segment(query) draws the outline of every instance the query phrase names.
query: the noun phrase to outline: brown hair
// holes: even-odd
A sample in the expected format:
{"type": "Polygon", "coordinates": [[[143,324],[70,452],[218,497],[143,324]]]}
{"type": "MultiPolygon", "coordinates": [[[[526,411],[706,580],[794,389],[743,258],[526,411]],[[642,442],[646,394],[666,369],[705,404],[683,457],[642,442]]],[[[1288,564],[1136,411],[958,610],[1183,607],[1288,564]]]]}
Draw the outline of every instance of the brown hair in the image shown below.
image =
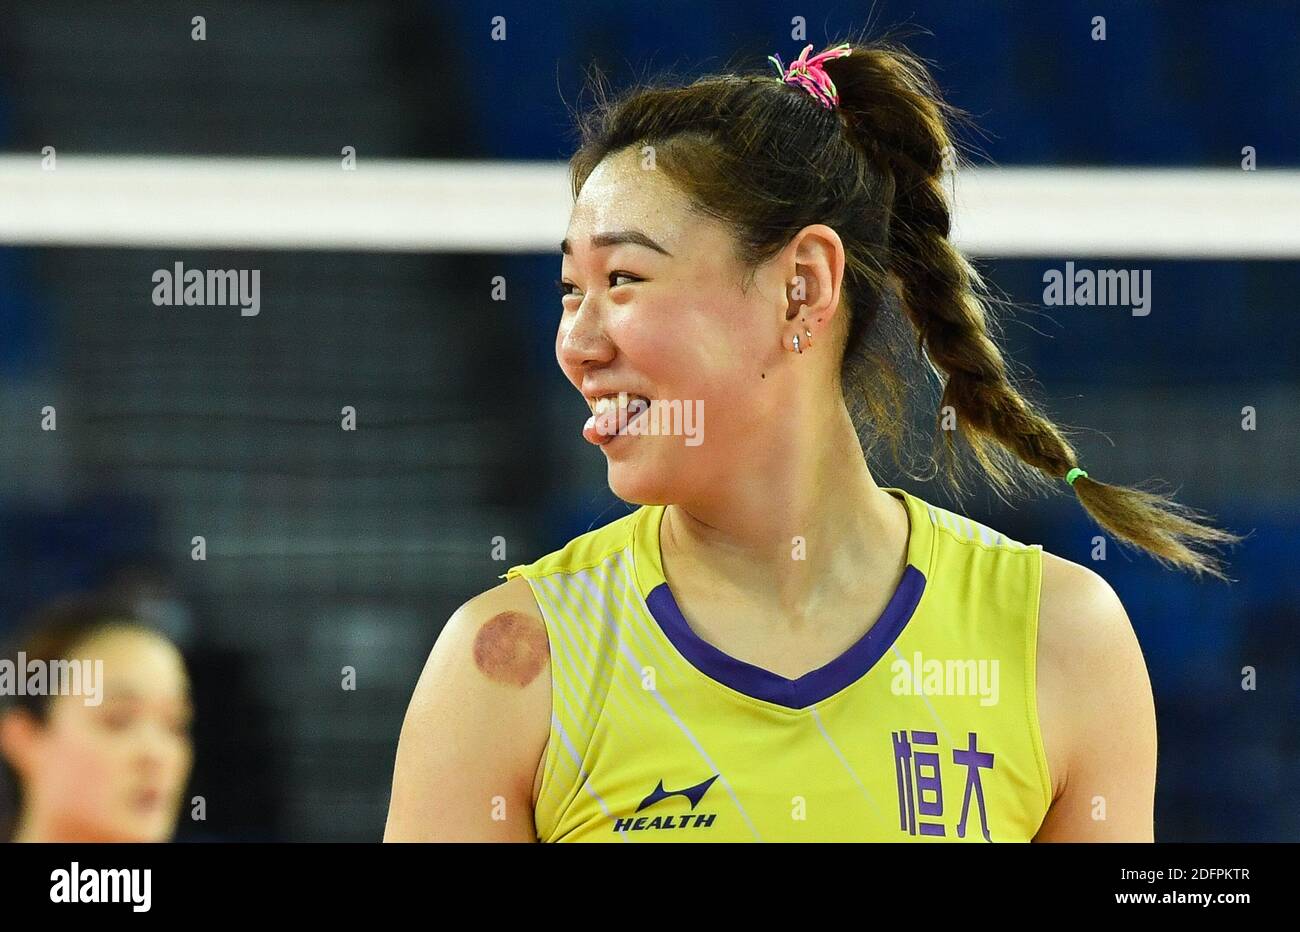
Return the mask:
{"type": "MultiPolygon", "coordinates": [[[[574,198],[602,158],[628,147],[653,147],[654,161],[699,211],[724,223],[735,233],[738,257],[751,270],[779,253],[799,230],[813,223],[829,224],[840,236],[846,252],[844,299],[848,312],[837,336],[844,352],[839,383],[867,455],[883,439],[900,467],[908,445],[907,399],[931,375],[942,385],[936,446],[944,476],[960,494],[965,468],[956,452],[959,439],[998,492],[1055,489],[1078,460],[1063,431],[1023,396],[997,344],[991,309],[998,304],[974,267],[950,242],[951,211],[942,184],[944,170],[957,164],[948,124],[965,116],[944,102],[922,61],[895,44],[851,42],[852,54],[824,64],[840,95],[839,107],[828,110],[804,89],[781,82],[774,73],[719,73],[683,86],[644,84],[614,97],[596,80],[596,104],[578,119],[581,143],[569,163],[574,198]],[[940,429],[948,406],[956,414],[957,431],[940,429]]],[[[1073,484],[1075,495],[1095,521],[1119,540],[1143,548],[1162,563],[1225,578],[1212,546],[1240,539],[1205,522],[1200,514],[1160,494],[1079,477],[1073,484]]]]}

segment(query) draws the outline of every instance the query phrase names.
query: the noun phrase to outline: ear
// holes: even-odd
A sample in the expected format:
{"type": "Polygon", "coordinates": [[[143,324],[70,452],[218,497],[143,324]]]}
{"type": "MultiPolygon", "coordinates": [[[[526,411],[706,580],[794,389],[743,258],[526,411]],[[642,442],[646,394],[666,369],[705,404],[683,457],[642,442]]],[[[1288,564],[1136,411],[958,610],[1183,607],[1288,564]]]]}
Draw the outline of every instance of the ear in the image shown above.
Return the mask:
{"type": "Polygon", "coordinates": [[[786,248],[783,264],[791,273],[786,279],[787,303],[786,318],[788,325],[783,331],[783,344],[789,349],[793,337],[798,335],[802,348],[806,349],[823,337],[828,344],[832,324],[839,309],[841,288],[845,264],[845,253],[842,241],[833,228],[823,224],[814,224],[801,229],[786,248]]]}
{"type": "Polygon", "coordinates": [[[24,709],[10,708],[0,713],[0,756],[4,757],[18,774],[25,775],[30,771],[39,737],[39,726],[30,713],[24,709]]]}

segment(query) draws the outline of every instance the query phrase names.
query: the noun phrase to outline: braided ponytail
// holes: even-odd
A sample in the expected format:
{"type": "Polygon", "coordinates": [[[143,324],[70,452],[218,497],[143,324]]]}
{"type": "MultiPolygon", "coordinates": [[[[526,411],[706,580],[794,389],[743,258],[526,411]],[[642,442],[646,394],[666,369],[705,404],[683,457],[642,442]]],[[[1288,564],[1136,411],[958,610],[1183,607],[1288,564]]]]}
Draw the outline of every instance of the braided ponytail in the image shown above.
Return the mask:
{"type": "MultiPolygon", "coordinates": [[[[956,112],[943,101],[924,66],[907,52],[885,45],[854,47],[851,56],[828,62],[825,67],[840,92],[840,107],[853,143],[883,174],[889,211],[886,264],[903,311],[915,329],[919,354],[945,376],[939,413],[950,407],[977,462],[998,490],[1005,493],[1021,485],[1051,486],[1078,465],[1076,452],[1060,430],[1017,390],[1002,354],[990,333],[990,298],[979,273],[950,241],[951,213],[942,183],[946,161],[955,153],[946,127],[956,112]]],[[[1078,476],[1071,484],[1081,504],[1099,525],[1123,541],[1146,550],[1163,563],[1225,579],[1211,546],[1240,540],[1237,536],[1204,523],[1196,512],[1161,495],[1078,476]]],[[[956,472],[953,430],[940,430],[952,474],[956,472]]]]}

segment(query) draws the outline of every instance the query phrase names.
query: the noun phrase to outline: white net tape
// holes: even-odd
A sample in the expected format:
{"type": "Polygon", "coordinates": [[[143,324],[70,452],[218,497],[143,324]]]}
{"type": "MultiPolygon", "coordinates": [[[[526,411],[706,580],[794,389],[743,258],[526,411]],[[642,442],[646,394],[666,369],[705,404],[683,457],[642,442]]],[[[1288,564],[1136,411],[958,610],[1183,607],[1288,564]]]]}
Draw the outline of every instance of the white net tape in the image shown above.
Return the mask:
{"type": "MultiPolygon", "coordinates": [[[[338,160],[59,155],[53,170],[44,169],[41,155],[0,155],[0,243],[40,245],[157,246],[420,252],[509,252],[557,253],[571,206],[566,169],[562,163],[360,160],[354,170],[343,170],[338,160]]],[[[1300,258],[1300,170],[967,168],[956,177],[954,239],[973,256],[1091,256],[1300,258]]]]}

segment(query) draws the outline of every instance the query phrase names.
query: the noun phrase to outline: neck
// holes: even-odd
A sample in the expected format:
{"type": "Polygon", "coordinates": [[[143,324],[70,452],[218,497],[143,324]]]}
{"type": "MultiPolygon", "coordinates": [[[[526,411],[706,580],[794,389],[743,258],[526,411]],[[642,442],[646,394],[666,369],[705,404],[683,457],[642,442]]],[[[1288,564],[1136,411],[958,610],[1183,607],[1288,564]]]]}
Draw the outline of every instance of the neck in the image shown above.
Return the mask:
{"type": "Polygon", "coordinates": [[[822,598],[859,590],[883,577],[894,580],[905,565],[908,522],[903,504],[879,487],[870,473],[846,407],[839,403],[816,422],[801,421],[801,429],[786,432],[749,458],[744,480],[730,482],[695,501],[667,507],[661,537],[666,572],[670,558],[675,566],[696,568],[709,579],[725,581],[795,617],[822,598]]]}
{"type": "Polygon", "coordinates": [[[84,842],[103,842],[116,840],[107,836],[102,836],[83,827],[78,829],[76,823],[39,813],[34,807],[24,807],[18,816],[11,840],[17,842],[51,843],[84,842]]]}
{"type": "Polygon", "coordinates": [[[12,842],[44,842],[57,840],[44,824],[44,820],[38,819],[34,813],[28,808],[24,807],[20,812],[13,833],[12,842]]]}

